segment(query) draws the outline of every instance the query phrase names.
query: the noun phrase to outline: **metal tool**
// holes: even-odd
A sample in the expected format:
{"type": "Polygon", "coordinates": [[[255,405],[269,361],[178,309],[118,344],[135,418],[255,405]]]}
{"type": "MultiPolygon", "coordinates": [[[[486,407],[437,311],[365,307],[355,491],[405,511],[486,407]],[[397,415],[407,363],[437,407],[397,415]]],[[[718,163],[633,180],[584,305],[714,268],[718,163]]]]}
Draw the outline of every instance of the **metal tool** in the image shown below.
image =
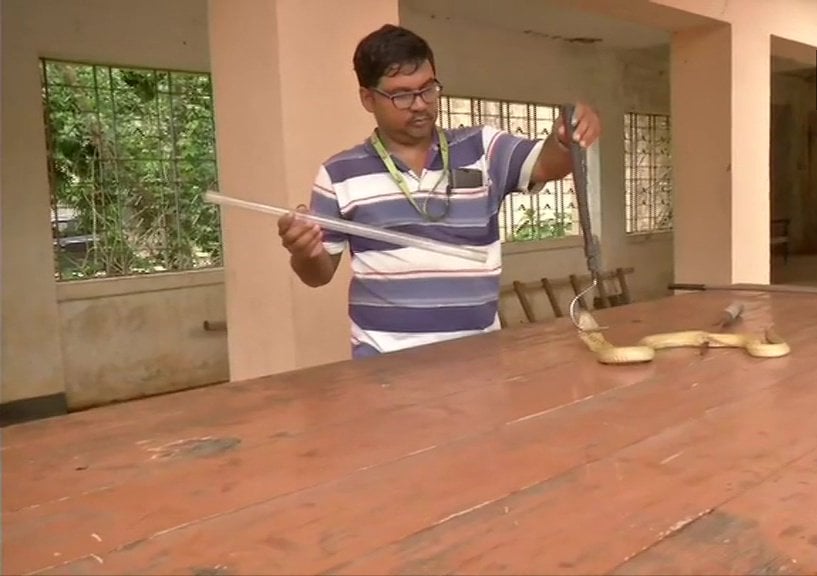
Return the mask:
{"type": "Polygon", "coordinates": [[[817,294],[817,287],[796,285],[778,284],[771,285],[767,284],[740,283],[732,284],[709,284],[687,283],[671,283],[667,286],[669,290],[690,291],[740,291],[792,293],[817,294]]]}
{"type": "Polygon", "coordinates": [[[732,302],[725,308],[721,312],[719,319],[713,324],[720,329],[724,329],[729,327],[740,321],[745,306],[739,302],[732,302]]]}
{"type": "Polygon", "coordinates": [[[574,119],[575,106],[570,105],[560,105],[560,114],[563,120],[566,135],[569,139],[573,178],[581,228],[584,242],[584,251],[591,280],[591,284],[577,295],[571,302],[569,310],[571,320],[578,329],[583,330],[579,323],[577,307],[583,296],[597,287],[601,281],[601,257],[598,239],[593,235],[587,187],[587,172],[586,151],[573,137],[576,126],[574,119]]]}
{"type": "MultiPolygon", "coordinates": [[[[712,324],[718,329],[722,331],[740,321],[744,308],[743,304],[739,302],[732,302],[720,312],[719,318],[712,324]]],[[[701,345],[701,354],[702,356],[708,353],[710,349],[710,345],[709,341],[705,340],[701,345]]]]}
{"type": "Polygon", "coordinates": [[[290,209],[237,199],[214,192],[209,191],[204,194],[205,200],[212,203],[237,207],[281,217],[290,214],[295,214],[296,218],[300,218],[317,224],[326,229],[394,244],[405,247],[412,247],[431,251],[441,254],[458,257],[482,263],[486,262],[488,257],[487,250],[468,246],[460,246],[418,236],[339,219],[307,213],[295,212],[290,209]]]}

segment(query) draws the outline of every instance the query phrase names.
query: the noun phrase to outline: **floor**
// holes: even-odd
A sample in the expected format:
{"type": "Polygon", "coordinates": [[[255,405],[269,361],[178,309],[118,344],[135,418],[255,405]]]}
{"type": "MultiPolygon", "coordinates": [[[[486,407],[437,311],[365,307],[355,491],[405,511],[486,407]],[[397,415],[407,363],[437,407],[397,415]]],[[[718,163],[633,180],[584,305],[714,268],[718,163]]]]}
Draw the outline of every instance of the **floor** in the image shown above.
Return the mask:
{"type": "Polygon", "coordinates": [[[649,334],[711,326],[725,306],[736,299],[745,304],[744,320],[734,330],[759,335],[772,324],[792,349],[781,358],[754,358],[741,349],[680,349],[659,351],[652,362],[615,367],[598,363],[567,320],[527,326],[360,362],[347,362],[143,400],[10,427],[3,431],[3,570],[10,574],[184,574],[202,576],[249,574],[656,574],[801,574],[817,572],[817,388],[814,384],[817,347],[817,295],[710,292],[684,295],[596,312],[608,341],[628,345],[649,334]]]}

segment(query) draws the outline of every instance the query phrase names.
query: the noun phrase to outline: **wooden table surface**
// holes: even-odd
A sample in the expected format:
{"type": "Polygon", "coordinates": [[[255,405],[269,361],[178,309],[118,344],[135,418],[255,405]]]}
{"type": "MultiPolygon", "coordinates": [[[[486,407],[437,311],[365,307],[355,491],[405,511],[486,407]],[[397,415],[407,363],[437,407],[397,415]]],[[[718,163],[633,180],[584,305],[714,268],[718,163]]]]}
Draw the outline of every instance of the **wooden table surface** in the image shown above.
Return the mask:
{"type": "Polygon", "coordinates": [[[610,341],[627,345],[650,333],[710,327],[718,312],[735,298],[747,304],[740,331],[762,332],[771,322],[792,347],[792,355],[778,359],[753,359],[740,350],[673,349],[659,352],[653,363],[631,366],[606,366],[596,363],[567,320],[529,326],[364,361],[342,363],[143,400],[6,428],[2,434],[3,574],[417,574],[440,573],[489,574],[802,574],[817,570],[817,295],[712,292],[682,295],[596,313],[610,341]]]}

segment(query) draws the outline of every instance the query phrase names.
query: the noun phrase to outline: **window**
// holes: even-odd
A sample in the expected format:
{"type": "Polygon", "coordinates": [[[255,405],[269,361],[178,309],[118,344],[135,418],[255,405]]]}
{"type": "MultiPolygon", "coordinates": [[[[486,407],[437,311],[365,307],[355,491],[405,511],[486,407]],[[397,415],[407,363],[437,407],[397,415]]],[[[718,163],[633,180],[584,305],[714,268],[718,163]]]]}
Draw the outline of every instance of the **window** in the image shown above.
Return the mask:
{"type": "Polygon", "coordinates": [[[213,267],[221,264],[221,245],[219,219],[217,208],[203,201],[202,194],[217,183],[214,125],[210,76],[206,74],[81,64],[42,60],[41,68],[55,256],[55,274],[58,280],[109,277],[213,267]]]}
{"type": "Polygon", "coordinates": [[[672,229],[672,190],[670,144],[671,143],[670,120],[668,115],[633,113],[627,113],[625,117],[625,181],[626,203],[626,232],[630,234],[647,233],[672,229]]]}
{"type": "MultiPolygon", "coordinates": [[[[500,239],[504,242],[514,242],[575,235],[579,233],[578,214],[576,207],[572,176],[568,176],[562,180],[550,183],[534,193],[519,191],[508,194],[499,212],[500,239]]],[[[558,113],[558,107],[545,105],[462,97],[441,96],[439,122],[444,129],[470,126],[489,125],[526,138],[546,138],[558,113]]]]}

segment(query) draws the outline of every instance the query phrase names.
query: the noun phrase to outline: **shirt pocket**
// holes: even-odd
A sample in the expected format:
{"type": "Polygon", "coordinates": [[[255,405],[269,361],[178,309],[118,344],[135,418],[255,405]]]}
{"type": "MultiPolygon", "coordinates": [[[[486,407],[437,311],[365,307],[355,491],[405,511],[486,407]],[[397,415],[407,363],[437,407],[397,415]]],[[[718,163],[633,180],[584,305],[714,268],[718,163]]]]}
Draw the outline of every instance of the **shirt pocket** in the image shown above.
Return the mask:
{"type": "Polygon", "coordinates": [[[480,185],[482,186],[455,188],[451,188],[451,205],[446,224],[452,234],[465,243],[483,245],[491,243],[495,240],[495,231],[496,211],[492,208],[492,204],[489,185],[480,185]]]}

